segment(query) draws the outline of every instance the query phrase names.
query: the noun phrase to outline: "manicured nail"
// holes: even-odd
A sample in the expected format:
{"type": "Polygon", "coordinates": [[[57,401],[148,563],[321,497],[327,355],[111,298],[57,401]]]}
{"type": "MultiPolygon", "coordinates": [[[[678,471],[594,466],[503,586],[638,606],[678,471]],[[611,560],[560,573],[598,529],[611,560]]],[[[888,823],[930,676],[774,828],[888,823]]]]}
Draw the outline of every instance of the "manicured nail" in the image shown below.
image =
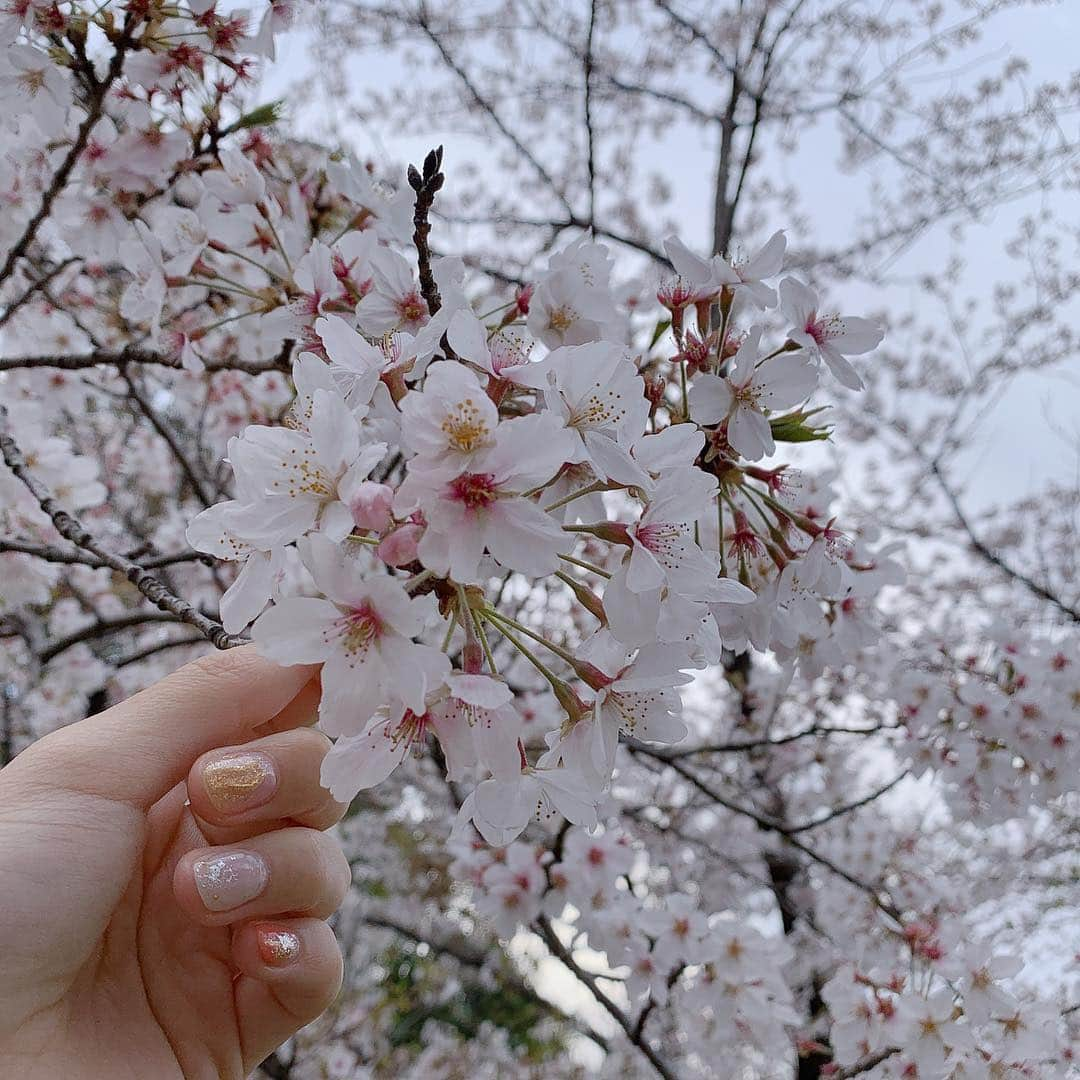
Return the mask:
{"type": "Polygon", "coordinates": [[[269,801],[277,787],[277,776],[273,761],[268,755],[257,752],[242,752],[210,760],[202,767],[202,775],[208,798],[216,810],[226,813],[239,813],[263,805],[269,801]]]}
{"type": "Polygon", "coordinates": [[[257,934],[257,943],[260,956],[264,963],[278,967],[286,966],[296,961],[300,953],[300,941],[297,935],[281,927],[270,925],[258,927],[257,934]]]}
{"type": "Polygon", "coordinates": [[[204,905],[210,912],[222,912],[234,909],[260,895],[268,882],[268,867],[262,858],[252,853],[240,851],[235,851],[219,855],[208,856],[195,861],[193,871],[197,890],[204,905]]]}

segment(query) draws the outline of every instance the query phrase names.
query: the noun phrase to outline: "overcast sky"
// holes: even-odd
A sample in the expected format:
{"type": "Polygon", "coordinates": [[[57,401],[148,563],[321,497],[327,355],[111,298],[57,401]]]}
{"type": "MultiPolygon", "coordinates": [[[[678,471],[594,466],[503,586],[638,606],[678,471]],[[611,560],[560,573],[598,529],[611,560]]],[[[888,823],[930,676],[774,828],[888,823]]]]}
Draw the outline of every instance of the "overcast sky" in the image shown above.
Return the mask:
{"type": "MultiPolygon", "coordinates": [[[[998,500],[1021,496],[1033,485],[1042,485],[1048,475],[1065,482],[1076,482],[1080,442],[1080,357],[1072,367],[1073,380],[1036,374],[1018,379],[981,426],[978,440],[953,475],[969,482],[966,499],[969,508],[980,508],[998,500]],[[1065,440],[1054,429],[1068,433],[1065,440]]],[[[1030,84],[1066,77],[1077,68],[1076,43],[1080,38],[1080,1],[1067,1],[1000,13],[988,26],[984,38],[964,61],[991,71],[1012,50],[1031,62],[1030,84]]],[[[812,211],[814,233],[822,237],[839,238],[851,231],[853,218],[868,205],[867,178],[846,176],[836,168],[839,134],[822,124],[794,156],[772,156],[771,163],[785,179],[794,179],[812,211]]],[[[377,130],[341,123],[343,102],[324,101],[318,119],[309,112],[304,122],[339,130],[359,154],[391,166],[420,159],[432,145],[445,142],[450,159],[494,162],[490,144],[445,127],[404,134],[383,127],[377,130]]],[[[1037,196],[1002,206],[965,232],[964,253],[970,267],[957,288],[961,295],[981,295],[1015,268],[1002,254],[1002,238],[1010,236],[1018,219],[1039,207],[1037,196]]],[[[674,150],[668,175],[675,192],[675,210],[683,222],[701,221],[701,239],[708,233],[712,161],[707,151],[696,161],[685,140],[674,150]]],[[[294,79],[313,76],[308,36],[301,30],[280,41],[278,62],[266,75],[262,93],[267,97],[280,96],[294,79]]],[[[898,310],[927,309],[926,297],[913,286],[899,285],[886,290],[851,283],[835,299],[850,313],[888,305],[898,310]]],[[[912,279],[943,264],[953,247],[946,227],[930,230],[890,266],[895,277],[912,279]]],[[[368,86],[386,86],[418,74],[403,72],[396,55],[367,53],[355,66],[354,93],[360,97],[368,86]]],[[[1074,228],[1069,254],[1080,265],[1075,228],[1080,221],[1080,200],[1075,193],[1054,207],[1074,228]]],[[[1067,136],[1078,138],[1080,116],[1073,115],[1067,136]]],[[[887,178],[889,163],[876,163],[876,176],[887,178]]],[[[967,69],[963,81],[971,83],[975,68],[967,69]]],[[[304,131],[304,135],[325,135],[325,131],[304,131]]]]}

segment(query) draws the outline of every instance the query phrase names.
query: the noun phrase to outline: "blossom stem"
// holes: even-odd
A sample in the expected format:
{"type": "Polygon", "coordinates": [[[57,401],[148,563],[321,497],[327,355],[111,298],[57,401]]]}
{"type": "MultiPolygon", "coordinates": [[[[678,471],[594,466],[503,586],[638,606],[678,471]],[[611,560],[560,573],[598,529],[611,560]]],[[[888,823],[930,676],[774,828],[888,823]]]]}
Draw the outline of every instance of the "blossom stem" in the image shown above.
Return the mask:
{"type": "Polygon", "coordinates": [[[611,573],[592,563],[575,557],[563,554],[559,554],[560,559],[574,565],[608,579],[612,577],[611,573]]]}
{"type": "Polygon", "coordinates": [[[496,676],[499,674],[490,643],[483,625],[483,621],[479,613],[475,609],[471,609],[471,616],[491,673],[496,676]]]}
{"type": "Polygon", "coordinates": [[[723,353],[728,331],[731,308],[731,304],[725,305],[721,304],[721,319],[718,336],[717,349],[717,360],[716,367],[718,373],[722,373],[721,370],[723,366],[723,353]]]}
{"type": "Polygon", "coordinates": [[[511,300],[488,311],[477,317],[482,321],[485,320],[491,316],[498,312],[503,311],[516,303],[516,300],[511,300]]]}
{"type": "Polygon", "coordinates": [[[765,512],[754,497],[756,493],[747,485],[742,485],[740,489],[741,492],[763,521],[767,530],[771,533],[774,527],[774,525],[768,518],[765,512]]]}
{"type": "Polygon", "coordinates": [[[291,276],[293,273],[293,267],[274,224],[270,217],[268,209],[265,205],[260,203],[258,208],[262,217],[266,224],[272,239],[288,270],[291,276]]]}
{"type": "Polygon", "coordinates": [[[285,283],[285,279],[275,271],[259,262],[255,259],[234,249],[229,248],[219,253],[230,257],[234,257],[242,260],[265,273],[270,278],[280,283],[285,283]]]}
{"type": "Polygon", "coordinates": [[[607,484],[601,481],[597,481],[592,484],[577,490],[565,496],[543,508],[545,512],[550,512],[563,506],[579,498],[592,493],[609,489],[607,484]]]}
{"type": "Polygon", "coordinates": [[[200,338],[224,325],[249,317],[257,313],[255,310],[237,313],[223,318],[203,327],[200,327],[198,331],[200,338]]]}
{"type": "Polygon", "coordinates": [[[523,624],[490,608],[485,608],[485,617],[495,620],[497,624],[504,623],[527,636],[538,643],[543,645],[573,667],[576,663],[576,658],[569,652],[523,624]]]}
{"type": "Polygon", "coordinates": [[[774,358],[779,355],[790,350],[784,345],[760,359],[755,365],[755,369],[760,367],[768,360],[774,358]]]}
{"type": "Polygon", "coordinates": [[[721,497],[717,499],[718,519],[718,549],[720,558],[721,572],[721,576],[727,576],[727,570],[724,540],[724,513],[723,508],[724,498],[721,493],[721,497]]]}
{"type": "Polygon", "coordinates": [[[256,294],[244,287],[231,284],[226,279],[216,275],[213,279],[203,280],[188,277],[169,280],[181,285],[187,285],[245,296],[250,299],[261,300],[256,294]]]}
{"type": "Polygon", "coordinates": [[[432,571],[428,570],[423,570],[408,579],[405,583],[405,590],[410,591],[419,587],[434,576],[432,571]]]}
{"type": "Polygon", "coordinates": [[[466,635],[466,642],[462,652],[462,662],[464,670],[468,673],[475,674],[480,672],[482,649],[476,629],[476,612],[472,607],[465,589],[461,584],[457,584],[457,607],[459,621],[466,635]]]}
{"type": "Polygon", "coordinates": [[[548,682],[559,697],[569,690],[565,682],[557,677],[533,652],[518,639],[500,619],[493,617],[493,612],[486,608],[481,610],[479,614],[493,625],[514,647],[522,655],[533,665],[548,682]]]}
{"type": "Polygon", "coordinates": [[[758,496],[782,518],[791,521],[797,528],[811,536],[815,537],[820,534],[820,527],[809,521],[803,516],[796,513],[790,508],[786,508],[766,492],[757,492],[758,496]]]}

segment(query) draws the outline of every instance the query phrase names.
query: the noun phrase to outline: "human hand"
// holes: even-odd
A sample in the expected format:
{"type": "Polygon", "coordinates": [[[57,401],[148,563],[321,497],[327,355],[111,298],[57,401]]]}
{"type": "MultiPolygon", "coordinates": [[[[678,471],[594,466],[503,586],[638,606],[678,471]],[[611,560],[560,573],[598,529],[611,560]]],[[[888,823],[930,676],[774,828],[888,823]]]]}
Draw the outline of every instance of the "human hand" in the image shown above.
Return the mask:
{"type": "Polygon", "coordinates": [[[312,727],[320,691],[312,667],[278,668],[247,647],[204,657],[102,714],[50,734],[20,754],[0,775],[0,1074],[26,1079],[230,1080],[247,1076],[265,1056],[330,1005],[340,986],[343,961],[326,919],[342,901],[350,883],[350,869],[337,844],[325,833],[344,813],[319,783],[320,764],[330,742],[312,727]]]}

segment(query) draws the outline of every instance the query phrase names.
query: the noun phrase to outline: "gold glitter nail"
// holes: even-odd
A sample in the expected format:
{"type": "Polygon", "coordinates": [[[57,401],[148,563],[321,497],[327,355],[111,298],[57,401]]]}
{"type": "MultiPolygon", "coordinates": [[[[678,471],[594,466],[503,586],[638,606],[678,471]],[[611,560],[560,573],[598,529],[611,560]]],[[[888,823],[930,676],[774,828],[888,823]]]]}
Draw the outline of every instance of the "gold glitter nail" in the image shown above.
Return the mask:
{"type": "Polygon", "coordinates": [[[264,753],[246,752],[212,760],[203,766],[202,775],[208,798],[215,809],[225,812],[236,812],[259,806],[269,800],[276,786],[276,774],[271,760],[264,753]]]}
{"type": "Polygon", "coordinates": [[[298,937],[290,931],[277,928],[265,928],[258,931],[258,944],[260,955],[265,963],[277,966],[282,966],[292,963],[298,958],[300,951],[300,942],[298,937]]]}

